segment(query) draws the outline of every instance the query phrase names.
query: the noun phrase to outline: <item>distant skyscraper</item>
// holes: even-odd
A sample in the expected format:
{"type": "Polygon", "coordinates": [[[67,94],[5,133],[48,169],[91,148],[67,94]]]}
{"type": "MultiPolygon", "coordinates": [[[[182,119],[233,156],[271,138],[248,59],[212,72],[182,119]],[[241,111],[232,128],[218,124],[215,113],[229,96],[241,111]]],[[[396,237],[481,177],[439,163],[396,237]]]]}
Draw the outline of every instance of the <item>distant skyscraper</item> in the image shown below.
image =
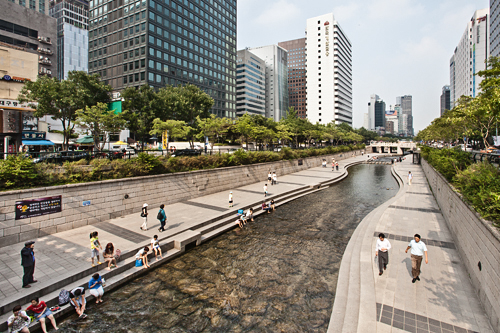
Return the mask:
{"type": "Polygon", "coordinates": [[[403,125],[403,134],[406,136],[413,136],[413,126],[412,103],[412,96],[410,95],[406,95],[397,98],[397,102],[401,107],[401,115],[404,116],[403,125]]]}
{"type": "Polygon", "coordinates": [[[286,116],[286,112],[289,107],[288,82],[287,51],[278,45],[271,45],[267,46],[250,48],[249,51],[265,61],[266,67],[265,71],[266,75],[266,117],[271,118],[277,121],[286,116]]]}
{"type": "Polygon", "coordinates": [[[301,38],[299,39],[278,43],[279,46],[287,50],[288,54],[288,79],[289,101],[290,107],[294,107],[299,117],[306,118],[307,114],[307,98],[306,79],[307,75],[306,64],[306,38],[301,38]]]}
{"type": "Polygon", "coordinates": [[[375,100],[374,111],[375,119],[374,123],[375,125],[375,129],[384,128],[385,128],[385,121],[386,105],[384,101],[382,100],[377,100],[376,102],[375,100]]]}
{"type": "Polygon", "coordinates": [[[237,15],[236,0],[202,0],[192,1],[182,0],[140,0],[135,1],[121,0],[104,2],[93,0],[90,3],[89,28],[89,73],[97,73],[118,92],[128,87],[136,87],[146,84],[158,88],[168,85],[176,85],[194,84],[211,96],[215,102],[210,112],[218,116],[236,117],[236,25],[237,15]]]}
{"type": "Polygon", "coordinates": [[[237,52],[237,93],[236,91],[237,99],[237,116],[242,116],[244,113],[265,116],[266,112],[266,72],[266,66],[265,61],[261,59],[247,50],[241,50],[237,52]]]}
{"type": "Polygon", "coordinates": [[[391,133],[392,134],[398,134],[399,126],[398,118],[399,120],[398,110],[394,109],[395,110],[390,110],[386,111],[385,120],[386,118],[386,131],[391,133]],[[389,128],[388,123],[392,123],[392,130],[389,128]]]}
{"type": "Polygon", "coordinates": [[[7,0],[10,2],[15,3],[28,8],[44,14],[48,14],[49,6],[49,0],[7,0]]]}
{"type": "MultiPolygon", "coordinates": [[[[455,95],[455,56],[453,55],[450,60],[450,108],[453,108],[454,106],[454,101],[456,100],[455,95]]],[[[457,50],[458,49],[455,49],[455,54],[457,50]]]]}
{"type": "Polygon", "coordinates": [[[442,116],[446,111],[451,109],[450,104],[450,86],[444,86],[442,89],[442,94],[440,98],[440,115],[442,116]]]}
{"type": "Polygon", "coordinates": [[[346,123],[352,126],[352,60],[351,43],[331,12],[324,15],[308,19],[306,31],[307,39],[307,78],[306,82],[307,90],[307,118],[313,123],[327,124],[333,121],[337,124],[346,123]]]}
{"type": "Polygon", "coordinates": [[[376,102],[380,100],[379,96],[373,93],[370,97],[370,101],[368,104],[368,111],[367,115],[368,121],[367,123],[368,125],[366,129],[373,131],[375,131],[376,127],[375,122],[375,108],[376,102]]]}
{"type": "Polygon", "coordinates": [[[490,27],[490,56],[500,57],[500,0],[490,0],[490,17],[489,21],[490,27]]]}
{"type": "Polygon", "coordinates": [[[57,41],[58,50],[57,59],[59,80],[66,79],[69,71],[77,70],[88,72],[88,30],[89,4],[87,0],[52,0],[50,3],[49,15],[57,19],[57,25],[58,37],[57,41]]]}
{"type": "Polygon", "coordinates": [[[452,86],[451,103],[451,107],[455,106],[455,102],[463,95],[467,96],[476,97],[480,90],[479,85],[482,79],[481,77],[477,76],[478,72],[486,69],[486,64],[489,54],[490,48],[489,17],[489,8],[478,10],[474,13],[465,30],[452,58],[454,66],[450,66],[450,80],[453,79],[450,83],[452,86]]]}

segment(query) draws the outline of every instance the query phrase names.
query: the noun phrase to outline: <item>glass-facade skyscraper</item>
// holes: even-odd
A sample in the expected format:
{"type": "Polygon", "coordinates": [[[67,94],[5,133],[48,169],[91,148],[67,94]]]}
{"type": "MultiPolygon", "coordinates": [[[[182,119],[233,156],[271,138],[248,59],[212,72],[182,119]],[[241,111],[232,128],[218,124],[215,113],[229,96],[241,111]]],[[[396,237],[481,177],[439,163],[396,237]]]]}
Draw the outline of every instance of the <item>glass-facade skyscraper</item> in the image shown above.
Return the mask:
{"type": "Polygon", "coordinates": [[[104,80],[112,86],[115,91],[120,91],[127,87],[136,87],[145,84],[158,88],[168,85],[194,84],[202,89],[214,99],[215,103],[211,111],[217,116],[236,117],[236,0],[117,0],[113,1],[101,0],[90,0],[89,47],[89,73],[100,73],[104,80]]]}
{"type": "Polygon", "coordinates": [[[57,23],[58,41],[57,39],[58,55],[57,59],[58,65],[58,76],[59,80],[67,79],[68,72],[75,70],[88,72],[88,28],[89,2],[86,0],[54,0],[50,2],[49,15],[57,19],[57,23]]]}

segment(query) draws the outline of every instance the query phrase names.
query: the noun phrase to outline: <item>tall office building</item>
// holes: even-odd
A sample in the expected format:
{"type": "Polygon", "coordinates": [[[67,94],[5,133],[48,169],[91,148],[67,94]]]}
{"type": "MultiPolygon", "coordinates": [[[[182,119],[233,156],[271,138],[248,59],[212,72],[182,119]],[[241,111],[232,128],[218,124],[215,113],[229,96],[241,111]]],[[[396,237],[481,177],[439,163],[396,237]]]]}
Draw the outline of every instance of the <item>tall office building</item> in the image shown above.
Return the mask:
{"type": "Polygon", "coordinates": [[[49,6],[49,0],[6,0],[12,3],[15,3],[27,8],[34,10],[43,14],[48,14],[49,6]]]}
{"type": "Polygon", "coordinates": [[[346,123],[352,126],[352,60],[351,43],[335,18],[332,13],[308,19],[306,28],[307,58],[307,77],[306,81],[307,91],[307,117],[313,123],[327,124],[333,121],[337,124],[346,123]]]}
{"type": "Polygon", "coordinates": [[[169,84],[174,85],[194,84],[211,96],[215,102],[211,112],[217,116],[236,117],[236,0],[198,0],[194,1],[182,0],[127,0],[113,1],[91,0],[89,20],[89,73],[98,73],[117,93],[127,87],[137,87],[144,84],[159,88],[169,84]]]}
{"type": "Polygon", "coordinates": [[[401,115],[403,118],[402,130],[400,130],[400,134],[402,132],[404,136],[413,136],[413,125],[412,102],[412,95],[405,95],[403,96],[397,97],[397,105],[400,105],[401,111],[401,115]]]}
{"type": "Polygon", "coordinates": [[[490,0],[490,17],[489,21],[490,27],[490,56],[500,57],[500,0],[490,0]]]}
{"type": "Polygon", "coordinates": [[[265,116],[266,112],[266,83],[265,85],[266,75],[265,71],[266,67],[265,61],[250,52],[248,49],[237,51],[237,67],[236,74],[237,81],[236,100],[237,98],[236,108],[238,117],[244,114],[257,115],[265,116]]]}
{"type": "Polygon", "coordinates": [[[385,128],[385,124],[386,118],[385,120],[386,109],[386,105],[384,101],[382,100],[377,100],[374,105],[374,121],[375,129],[378,130],[381,128],[385,128]]]}
{"type": "Polygon", "coordinates": [[[398,111],[395,107],[394,110],[390,109],[391,110],[386,111],[385,117],[386,123],[386,132],[388,133],[397,135],[399,131],[399,122],[398,111]]]}
{"type": "MultiPolygon", "coordinates": [[[[403,117],[404,118],[401,112],[401,106],[400,104],[396,104],[394,107],[395,113],[397,113],[397,120],[398,126],[397,132],[394,133],[397,134],[401,136],[404,136],[404,121],[403,117]]],[[[405,117],[406,117],[407,120],[407,114],[405,117]]]]}
{"type": "Polygon", "coordinates": [[[441,116],[447,111],[451,109],[450,102],[450,86],[443,86],[442,91],[442,93],[440,99],[440,116],[441,116]]]}
{"type": "Polygon", "coordinates": [[[306,38],[302,38],[284,42],[280,42],[278,45],[288,51],[288,79],[289,101],[290,107],[294,107],[297,113],[300,118],[307,118],[307,98],[306,79],[307,75],[306,60],[306,38]]]}
{"type": "Polygon", "coordinates": [[[480,90],[479,85],[483,78],[476,75],[480,71],[486,69],[486,62],[488,58],[490,49],[489,16],[489,8],[478,10],[474,13],[466,28],[458,45],[455,49],[452,59],[454,64],[450,61],[450,88],[451,92],[450,96],[450,107],[454,107],[457,100],[463,95],[467,96],[476,97],[480,90]]]}
{"type": "Polygon", "coordinates": [[[249,51],[265,61],[266,66],[265,70],[266,76],[266,117],[271,118],[277,121],[286,116],[286,112],[289,107],[288,82],[287,55],[287,51],[277,45],[270,45],[268,46],[250,48],[249,51]]]}
{"type": "Polygon", "coordinates": [[[67,79],[68,72],[75,70],[88,72],[88,28],[89,4],[87,0],[51,0],[50,3],[49,15],[57,19],[57,31],[58,37],[57,41],[58,47],[57,53],[58,75],[59,80],[67,79]]]}
{"type": "Polygon", "coordinates": [[[379,96],[373,93],[370,97],[370,101],[368,104],[367,122],[367,126],[366,129],[371,131],[375,131],[376,127],[375,122],[375,108],[376,102],[380,100],[379,96]]]}

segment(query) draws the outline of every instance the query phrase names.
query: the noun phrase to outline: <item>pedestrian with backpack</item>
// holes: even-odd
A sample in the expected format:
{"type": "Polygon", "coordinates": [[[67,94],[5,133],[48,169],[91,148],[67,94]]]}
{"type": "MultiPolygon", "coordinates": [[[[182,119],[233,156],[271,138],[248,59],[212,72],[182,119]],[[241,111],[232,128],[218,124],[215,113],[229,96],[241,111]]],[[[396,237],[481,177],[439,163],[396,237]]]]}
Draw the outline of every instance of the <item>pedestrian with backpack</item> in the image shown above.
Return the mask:
{"type": "Polygon", "coordinates": [[[99,232],[95,231],[92,233],[90,233],[91,253],[92,267],[94,267],[94,256],[95,258],[96,256],[98,265],[100,265],[101,264],[99,254],[99,249],[103,250],[102,249],[102,247],[98,239],[98,233],[99,232]]]}
{"type": "Polygon", "coordinates": [[[160,222],[161,225],[159,229],[158,228],[159,232],[161,232],[165,231],[164,229],[166,222],[167,219],[166,214],[164,210],[164,204],[161,204],[160,207],[160,209],[158,213],[157,218],[160,222]]]}
{"type": "Polygon", "coordinates": [[[148,204],[146,203],[144,203],[142,209],[141,216],[143,219],[143,223],[140,228],[140,229],[144,231],[147,231],[147,217],[148,215],[147,210],[148,204]]]}

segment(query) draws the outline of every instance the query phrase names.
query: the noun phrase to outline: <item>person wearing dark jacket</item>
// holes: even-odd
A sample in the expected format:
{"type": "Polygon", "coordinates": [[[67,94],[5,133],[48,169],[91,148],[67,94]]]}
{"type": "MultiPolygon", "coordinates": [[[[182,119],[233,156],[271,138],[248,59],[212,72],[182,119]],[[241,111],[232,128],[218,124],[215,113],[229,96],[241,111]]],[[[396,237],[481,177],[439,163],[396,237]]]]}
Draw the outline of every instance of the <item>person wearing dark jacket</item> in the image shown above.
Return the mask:
{"type": "Polygon", "coordinates": [[[34,252],[33,247],[34,249],[34,241],[29,241],[25,243],[25,247],[21,251],[21,260],[22,258],[21,264],[23,267],[24,272],[23,279],[23,288],[31,288],[30,283],[34,283],[38,281],[34,279],[35,259],[34,252]]]}
{"type": "Polygon", "coordinates": [[[165,231],[164,227],[165,227],[166,222],[167,218],[166,214],[164,210],[164,204],[162,204],[161,206],[160,204],[160,209],[157,217],[160,221],[161,226],[160,227],[158,230],[161,232],[165,231]]]}

